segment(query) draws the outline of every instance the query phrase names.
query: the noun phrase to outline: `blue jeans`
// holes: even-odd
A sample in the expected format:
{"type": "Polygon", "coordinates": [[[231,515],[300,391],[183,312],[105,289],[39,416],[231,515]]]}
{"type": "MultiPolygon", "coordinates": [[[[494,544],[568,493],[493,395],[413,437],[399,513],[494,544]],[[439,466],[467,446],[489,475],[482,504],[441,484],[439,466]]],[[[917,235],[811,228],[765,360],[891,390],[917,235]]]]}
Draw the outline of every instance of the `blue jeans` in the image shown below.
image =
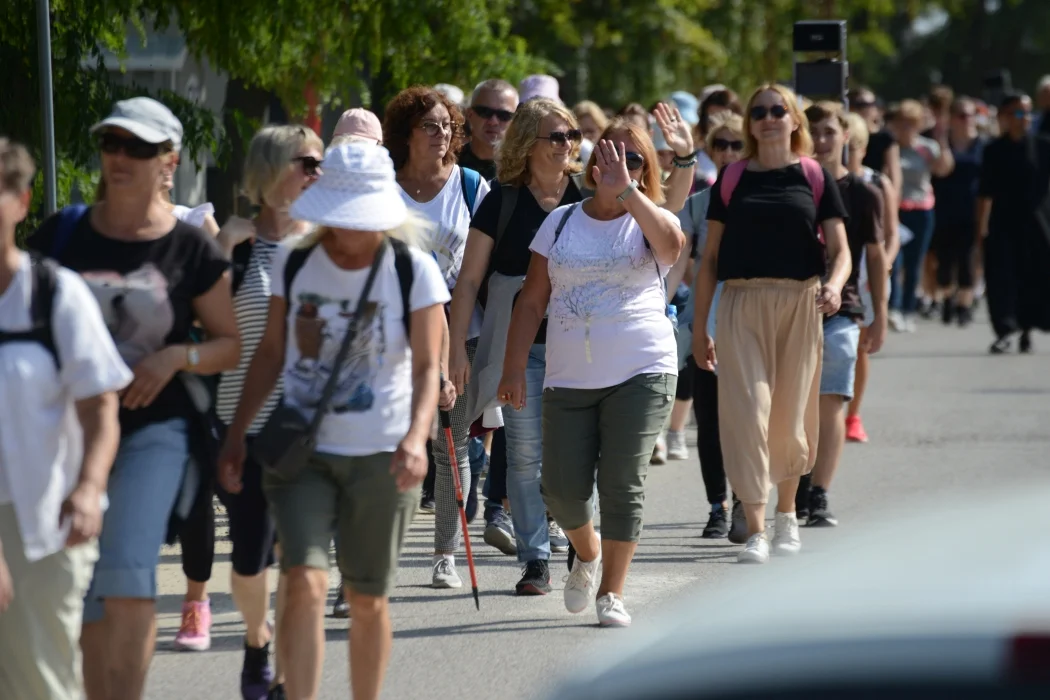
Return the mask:
{"type": "Polygon", "coordinates": [[[484,440],[481,436],[475,438],[471,438],[468,444],[468,451],[470,467],[472,478],[472,487],[476,488],[480,475],[484,469],[486,458],[484,447],[484,440]]]}
{"type": "Polygon", "coordinates": [[[912,240],[902,247],[894,263],[891,279],[891,293],[889,303],[890,309],[909,315],[914,313],[917,307],[917,291],[921,278],[923,263],[932,238],[934,227],[934,210],[927,211],[901,211],[899,218],[901,223],[909,228],[914,234],[912,240]],[[899,279],[902,273],[904,279],[899,279]]]}
{"type": "Polygon", "coordinates": [[[525,406],[520,411],[504,408],[504,415],[507,450],[507,488],[515,534],[519,562],[550,559],[550,543],[545,504],[541,492],[542,454],[542,400],[545,371],[545,345],[535,344],[530,349],[526,370],[526,393],[525,406]]]}

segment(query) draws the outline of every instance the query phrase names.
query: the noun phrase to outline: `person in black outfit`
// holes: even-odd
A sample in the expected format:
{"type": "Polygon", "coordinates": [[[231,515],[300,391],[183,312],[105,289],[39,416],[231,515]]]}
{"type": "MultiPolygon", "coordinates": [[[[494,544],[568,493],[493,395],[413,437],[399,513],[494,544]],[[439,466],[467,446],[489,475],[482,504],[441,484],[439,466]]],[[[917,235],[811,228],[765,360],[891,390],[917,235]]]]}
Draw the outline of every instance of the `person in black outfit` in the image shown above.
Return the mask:
{"type": "Polygon", "coordinates": [[[493,79],[480,83],[473,93],[470,107],[466,110],[464,115],[469,126],[471,138],[460,152],[458,161],[461,166],[475,170],[480,173],[485,180],[492,181],[496,176],[495,154],[518,105],[518,93],[511,84],[499,79],[493,79]]]}
{"type": "Polygon", "coordinates": [[[899,195],[902,181],[899,147],[893,135],[885,126],[879,104],[873,92],[867,88],[855,88],[848,93],[849,109],[864,118],[869,130],[869,144],[863,161],[863,165],[887,176],[893,184],[899,195]]]}
{"type": "Polygon", "coordinates": [[[932,182],[936,198],[933,246],[937,261],[937,284],[943,297],[942,318],[946,325],[956,319],[960,326],[968,325],[972,319],[973,290],[974,286],[975,206],[982,159],[987,140],[978,134],[976,120],[976,105],[969,97],[959,97],[953,104],[951,110],[949,140],[956,166],[948,177],[933,177],[932,182]]]}
{"type": "Polygon", "coordinates": [[[1011,336],[1020,332],[1020,352],[1030,352],[1032,347],[1030,334],[1032,330],[1050,331],[1050,168],[1050,137],[1030,134],[1032,102],[1027,95],[1015,93],[1005,96],[1000,105],[1000,118],[1005,128],[1002,136],[986,147],[979,180],[977,218],[979,238],[983,241],[985,275],[990,316],[996,339],[989,350],[995,355],[1009,351],[1011,336]]]}

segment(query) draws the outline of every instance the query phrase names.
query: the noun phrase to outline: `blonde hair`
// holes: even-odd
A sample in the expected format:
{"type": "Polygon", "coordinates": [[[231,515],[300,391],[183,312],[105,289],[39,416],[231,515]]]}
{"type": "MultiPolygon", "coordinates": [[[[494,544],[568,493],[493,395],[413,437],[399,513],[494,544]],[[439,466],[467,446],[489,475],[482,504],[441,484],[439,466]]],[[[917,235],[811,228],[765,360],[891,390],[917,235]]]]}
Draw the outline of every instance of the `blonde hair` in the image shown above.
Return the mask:
{"type": "Polygon", "coordinates": [[[597,103],[589,100],[585,100],[578,103],[574,106],[573,111],[578,120],[582,120],[585,116],[591,118],[599,130],[603,132],[608,125],[609,121],[605,113],[597,103]]]}
{"type": "Polygon", "coordinates": [[[743,118],[739,115],[728,110],[724,110],[709,117],[707,135],[704,141],[707,152],[712,152],[716,132],[723,130],[729,130],[744,140],[744,125],[743,118]]]}
{"type": "Polygon", "coordinates": [[[297,125],[264,126],[251,140],[245,162],[243,189],[245,195],[253,206],[265,206],[267,195],[279,181],[290,165],[297,152],[304,146],[315,147],[323,153],[324,143],[311,128],[297,125]]]}
{"type": "Polygon", "coordinates": [[[865,120],[859,115],[855,113],[849,113],[846,118],[849,135],[849,140],[848,144],[851,149],[866,150],[870,139],[870,133],[865,120]]]}
{"type": "MultiPolygon", "coordinates": [[[[501,183],[524,186],[530,176],[528,162],[529,156],[538,139],[538,135],[542,120],[554,114],[566,121],[570,129],[578,129],[578,124],[574,114],[561,104],[545,98],[537,98],[520,105],[510,123],[497,155],[497,180],[501,183]]],[[[581,170],[578,163],[580,144],[574,143],[570,152],[570,162],[566,169],[566,174],[575,174],[581,170]]]]}
{"type": "MultiPolygon", "coordinates": [[[[656,149],[648,132],[628,117],[615,117],[600,136],[602,140],[610,139],[613,134],[626,132],[636,144],[645,161],[638,189],[643,193],[656,205],[661,205],[666,201],[656,149]]],[[[596,165],[598,148],[596,146],[585,169],[585,185],[592,190],[598,189],[593,177],[593,171],[596,165]]]]}
{"type": "Polygon", "coordinates": [[[750,113],[755,101],[759,95],[767,91],[776,93],[781,97],[788,112],[799,125],[797,129],[792,132],[790,146],[793,153],[798,156],[813,156],[813,145],[812,138],[809,132],[809,123],[804,113],[800,110],[797,97],[791,89],[776,83],[768,83],[758,87],[752,94],[746,106],[744,117],[744,134],[745,146],[742,159],[754,158],[758,151],[757,141],[751,132],[751,117],[750,113]]]}
{"type": "MultiPolygon", "coordinates": [[[[430,253],[430,241],[434,240],[434,225],[424,216],[409,208],[405,222],[395,229],[383,232],[385,236],[400,240],[409,245],[430,253]]],[[[328,235],[333,232],[333,227],[321,225],[300,239],[296,244],[295,248],[307,248],[317,245],[328,235]]]]}
{"type": "Polygon", "coordinates": [[[900,102],[896,117],[899,120],[912,123],[921,127],[925,120],[925,110],[921,103],[913,99],[905,99],[900,102]]]}

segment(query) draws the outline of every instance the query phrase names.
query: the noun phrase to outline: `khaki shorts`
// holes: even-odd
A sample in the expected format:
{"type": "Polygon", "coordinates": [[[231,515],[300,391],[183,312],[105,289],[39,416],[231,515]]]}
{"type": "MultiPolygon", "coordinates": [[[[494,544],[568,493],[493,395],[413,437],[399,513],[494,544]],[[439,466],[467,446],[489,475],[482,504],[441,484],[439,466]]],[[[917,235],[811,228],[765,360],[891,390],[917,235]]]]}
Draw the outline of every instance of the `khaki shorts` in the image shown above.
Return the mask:
{"type": "Polygon", "coordinates": [[[303,566],[328,571],[330,543],[335,536],[338,567],[345,583],[354,593],[385,598],[393,588],[402,544],[412,522],[420,496],[420,487],[401,493],[397,491],[395,479],[390,472],[392,452],[360,457],[351,457],[315,453],[304,470],[291,481],[264,470],[263,485],[276,525],[281,553],[281,571],[303,566]]]}
{"type": "Polygon", "coordinates": [[[11,605],[0,617],[0,698],[22,699],[77,700],[82,697],[80,637],[85,593],[91,580],[94,565],[98,558],[98,545],[95,541],[73,548],[68,548],[34,562],[26,561],[13,505],[0,505],[0,540],[3,544],[3,555],[13,580],[15,594],[11,605]]]}

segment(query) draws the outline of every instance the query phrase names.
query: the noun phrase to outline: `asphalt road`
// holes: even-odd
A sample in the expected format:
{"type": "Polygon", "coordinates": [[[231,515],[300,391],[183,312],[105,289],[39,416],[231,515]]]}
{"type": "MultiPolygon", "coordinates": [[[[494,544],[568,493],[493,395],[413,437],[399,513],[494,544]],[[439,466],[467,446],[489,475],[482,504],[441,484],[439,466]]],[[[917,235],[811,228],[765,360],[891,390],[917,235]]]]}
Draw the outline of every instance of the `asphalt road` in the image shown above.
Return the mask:
{"type": "MultiPolygon", "coordinates": [[[[661,607],[686,594],[730,585],[748,569],[735,564],[736,546],[699,538],[708,514],[695,449],[689,460],[651,468],[647,482],[646,525],[625,595],[636,626],[628,630],[598,630],[593,610],[574,617],[563,610],[560,580],[565,574],[564,555],[556,555],[554,593],[544,598],[515,598],[512,590],[520,572],[516,562],[481,543],[481,526],[474,525],[482,611],[476,612],[469,592],[436,591],[429,589],[433,518],[418,516],[406,547],[392,607],[396,641],[383,697],[408,700],[416,698],[539,698],[587,654],[600,653],[601,645],[638,634],[661,607]]],[[[990,330],[981,319],[965,331],[925,322],[915,335],[892,335],[883,353],[876,358],[863,413],[871,443],[848,446],[830,502],[842,525],[834,529],[803,531],[803,556],[877,519],[902,518],[949,499],[972,505],[973,517],[994,521],[1009,514],[991,512],[985,503],[990,489],[1030,487],[1050,472],[1050,336],[1037,336],[1034,355],[989,357],[990,330]]],[[[161,700],[189,698],[237,698],[243,630],[228,594],[228,543],[221,541],[211,586],[214,621],[212,650],[201,654],[172,651],[183,587],[178,550],[165,550],[160,573],[160,638],[148,681],[147,698],[161,700]]],[[[322,698],[348,698],[346,621],[328,619],[322,698]]],[[[934,547],[939,538],[952,537],[951,522],[939,532],[917,532],[901,548],[934,547]]],[[[465,559],[459,558],[462,575],[466,579],[465,559]]],[[[769,604],[778,604],[772,590],[769,604]]]]}

